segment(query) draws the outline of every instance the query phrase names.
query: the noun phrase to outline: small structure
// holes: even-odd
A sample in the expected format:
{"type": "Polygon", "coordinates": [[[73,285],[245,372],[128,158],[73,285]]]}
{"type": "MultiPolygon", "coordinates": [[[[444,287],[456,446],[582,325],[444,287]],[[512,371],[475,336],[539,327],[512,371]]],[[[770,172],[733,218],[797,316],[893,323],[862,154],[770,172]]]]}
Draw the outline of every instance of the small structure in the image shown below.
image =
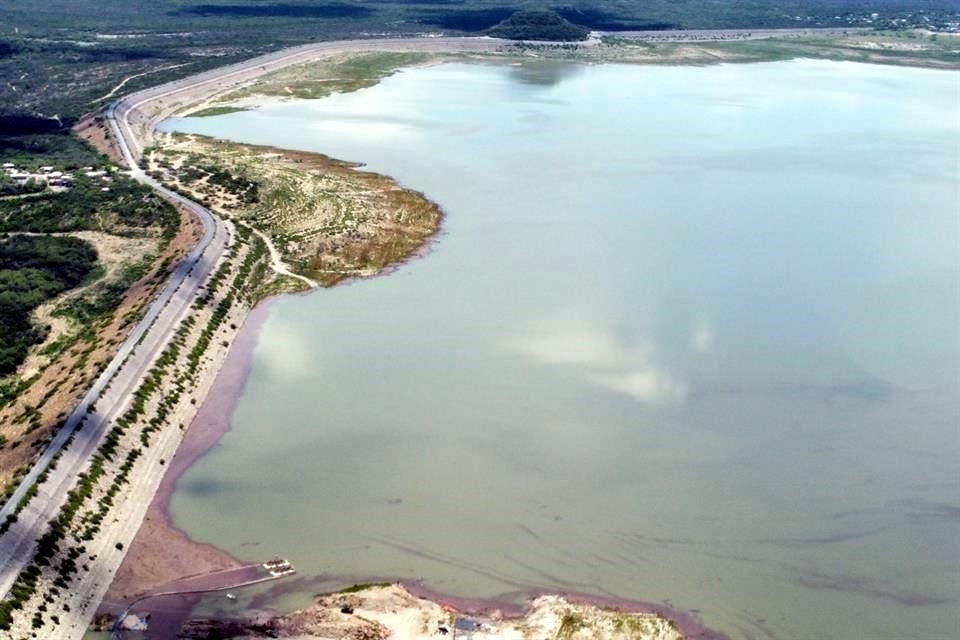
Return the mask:
{"type": "Polygon", "coordinates": [[[55,177],[54,174],[50,174],[50,177],[47,181],[48,186],[56,188],[62,191],[72,186],[73,182],[73,176],[69,174],[61,174],[55,177]]]}
{"type": "Polygon", "coordinates": [[[28,181],[33,180],[37,182],[46,182],[47,178],[43,175],[34,175],[23,172],[19,172],[10,174],[11,179],[16,183],[20,185],[25,185],[28,181]]]}
{"type": "Polygon", "coordinates": [[[6,169],[15,168],[15,164],[10,162],[6,162],[2,164],[2,168],[6,169]]]}
{"type": "Polygon", "coordinates": [[[85,171],[85,176],[90,177],[101,177],[106,175],[106,171],[100,170],[92,170],[88,171],[85,171]]]}
{"type": "Polygon", "coordinates": [[[43,166],[39,168],[42,173],[49,173],[55,170],[53,166],[43,166]]]}
{"type": "Polygon", "coordinates": [[[271,576],[276,577],[281,577],[296,574],[295,570],[288,560],[280,557],[274,557],[276,558],[263,563],[263,567],[268,570],[271,576]]]}

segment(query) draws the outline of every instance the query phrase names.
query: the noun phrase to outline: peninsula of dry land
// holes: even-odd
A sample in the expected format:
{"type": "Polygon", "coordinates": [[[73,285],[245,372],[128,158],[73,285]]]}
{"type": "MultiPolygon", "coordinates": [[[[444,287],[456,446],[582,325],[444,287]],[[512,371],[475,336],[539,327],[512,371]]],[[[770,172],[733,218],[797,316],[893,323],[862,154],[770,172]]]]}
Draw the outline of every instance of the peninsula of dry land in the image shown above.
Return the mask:
{"type": "MultiPolygon", "coordinates": [[[[395,181],[382,175],[358,170],[356,165],[317,154],[219,141],[192,135],[170,134],[159,140],[156,146],[148,150],[143,161],[150,174],[226,218],[247,224],[266,234],[290,270],[327,287],[347,278],[371,276],[416,254],[439,228],[441,209],[418,192],[400,187],[395,181]]],[[[269,288],[262,291],[262,295],[273,293],[269,288]]]]}

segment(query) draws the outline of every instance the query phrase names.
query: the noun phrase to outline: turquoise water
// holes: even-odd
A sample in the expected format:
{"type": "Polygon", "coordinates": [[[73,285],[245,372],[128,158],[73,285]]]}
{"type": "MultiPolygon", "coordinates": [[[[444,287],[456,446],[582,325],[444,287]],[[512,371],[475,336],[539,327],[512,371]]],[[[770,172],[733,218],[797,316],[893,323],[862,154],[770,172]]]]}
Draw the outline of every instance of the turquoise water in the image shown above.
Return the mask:
{"type": "Polygon", "coordinates": [[[367,90],[313,101],[266,105],[257,111],[171,122],[171,127],[249,142],[310,150],[365,163],[440,202],[448,217],[431,253],[386,277],[274,302],[253,356],[252,370],[223,441],[183,477],[171,504],[174,518],[190,535],[251,559],[282,552],[305,574],[422,577],[436,590],[479,598],[534,587],[613,594],[699,610],[706,623],[737,638],[946,640],[960,627],[960,77],[956,73],[818,61],[701,67],[447,64],[402,72],[367,90]]]}

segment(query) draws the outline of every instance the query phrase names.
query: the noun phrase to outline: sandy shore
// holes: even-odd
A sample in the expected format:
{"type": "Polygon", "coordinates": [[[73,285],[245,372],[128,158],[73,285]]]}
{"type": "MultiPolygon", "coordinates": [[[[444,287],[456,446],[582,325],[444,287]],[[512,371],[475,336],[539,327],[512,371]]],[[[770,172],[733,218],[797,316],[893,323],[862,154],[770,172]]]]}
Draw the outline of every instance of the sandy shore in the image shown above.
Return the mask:
{"type": "Polygon", "coordinates": [[[225,619],[194,619],[185,624],[181,637],[196,638],[268,637],[340,640],[424,640],[445,636],[469,638],[473,640],[538,640],[548,638],[568,640],[723,640],[725,636],[707,630],[695,622],[666,615],[632,603],[587,601],[566,595],[531,595],[521,607],[467,609],[435,594],[424,596],[401,584],[367,585],[319,596],[311,606],[284,615],[268,616],[259,612],[247,618],[225,619]]]}

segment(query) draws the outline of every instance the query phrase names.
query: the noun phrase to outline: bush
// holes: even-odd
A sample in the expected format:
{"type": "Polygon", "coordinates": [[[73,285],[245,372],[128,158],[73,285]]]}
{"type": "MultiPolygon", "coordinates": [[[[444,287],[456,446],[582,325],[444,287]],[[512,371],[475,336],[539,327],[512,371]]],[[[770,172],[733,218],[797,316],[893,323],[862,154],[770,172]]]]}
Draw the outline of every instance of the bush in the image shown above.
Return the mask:
{"type": "Polygon", "coordinates": [[[34,325],[30,317],[31,312],[41,304],[61,293],[77,286],[95,269],[97,252],[90,243],[74,237],[12,236],[0,241],[0,337],[0,375],[12,374],[23,360],[31,346],[45,339],[49,327],[34,325]]]}

